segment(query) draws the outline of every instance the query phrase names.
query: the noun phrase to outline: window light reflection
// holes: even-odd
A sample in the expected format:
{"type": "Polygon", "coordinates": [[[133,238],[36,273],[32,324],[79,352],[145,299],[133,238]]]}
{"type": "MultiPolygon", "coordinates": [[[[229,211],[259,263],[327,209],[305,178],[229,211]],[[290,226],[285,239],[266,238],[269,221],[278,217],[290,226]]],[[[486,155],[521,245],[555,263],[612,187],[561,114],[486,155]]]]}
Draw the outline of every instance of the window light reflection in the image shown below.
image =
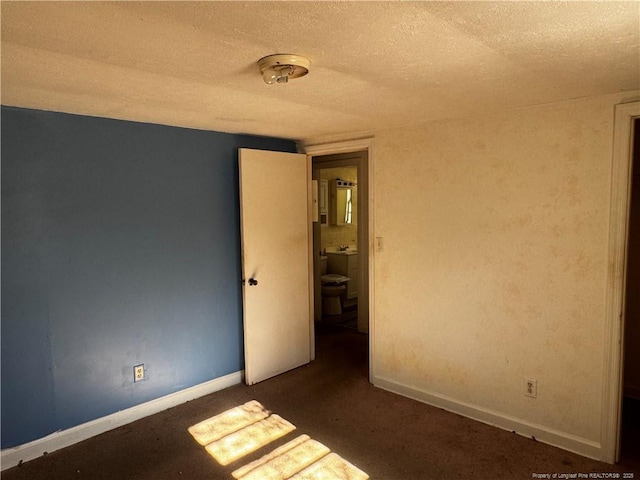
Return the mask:
{"type": "Polygon", "coordinates": [[[210,444],[205,447],[208,453],[222,465],[226,465],[268,444],[294,430],[296,427],[287,421],[274,414],[267,418],[228,435],[210,444]]]}
{"type": "Polygon", "coordinates": [[[227,435],[268,417],[270,413],[258,402],[254,400],[233,408],[190,427],[188,430],[200,445],[207,445],[227,435]]]}
{"type": "Polygon", "coordinates": [[[286,479],[312,464],[330,452],[328,448],[322,444],[312,439],[307,435],[301,435],[294,440],[286,444],[260,459],[237,470],[232,474],[236,479],[243,480],[275,480],[286,479]]]}
{"type": "MultiPolygon", "coordinates": [[[[204,445],[208,453],[221,465],[227,465],[286,435],[296,429],[294,425],[277,415],[271,413],[258,402],[254,400],[233,408],[190,427],[189,432],[200,445],[204,445]]],[[[232,474],[237,480],[364,480],[369,478],[367,474],[307,435],[300,436],[256,460],[235,470],[232,474]]]]}

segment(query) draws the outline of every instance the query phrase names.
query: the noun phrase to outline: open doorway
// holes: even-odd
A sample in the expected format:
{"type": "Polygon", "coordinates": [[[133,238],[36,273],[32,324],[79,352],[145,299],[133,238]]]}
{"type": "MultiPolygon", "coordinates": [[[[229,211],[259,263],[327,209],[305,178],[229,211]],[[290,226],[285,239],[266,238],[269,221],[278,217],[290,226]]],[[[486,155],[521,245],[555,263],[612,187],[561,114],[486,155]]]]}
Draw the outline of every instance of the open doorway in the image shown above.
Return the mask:
{"type": "MultiPolygon", "coordinates": [[[[616,105],[614,116],[613,152],[612,161],[608,262],[605,317],[604,358],[603,394],[600,459],[612,464],[619,462],[622,444],[621,439],[623,419],[625,331],[626,277],[628,266],[629,234],[629,216],[631,205],[631,193],[632,181],[633,148],[634,140],[634,124],[640,116],[640,101],[616,105]]],[[[635,162],[638,171],[640,166],[635,162]]]]}
{"type": "Polygon", "coordinates": [[[360,282],[359,267],[359,206],[358,170],[366,152],[356,152],[351,154],[318,156],[313,159],[313,177],[319,184],[319,221],[314,228],[314,260],[314,272],[319,288],[315,289],[314,308],[314,321],[326,324],[332,324],[366,333],[368,325],[363,325],[358,323],[359,286],[360,282]]]}
{"type": "Polygon", "coordinates": [[[368,151],[364,149],[352,152],[318,155],[312,155],[312,178],[317,181],[319,193],[319,221],[313,225],[314,300],[314,323],[316,349],[321,350],[321,342],[327,342],[327,335],[331,335],[338,342],[328,348],[350,349],[361,352],[365,367],[369,364],[369,290],[368,151]],[[345,338],[353,339],[347,342],[345,338]]]}
{"type": "Polygon", "coordinates": [[[640,467],[640,294],[640,157],[640,119],[634,119],[631,164],[632,178],[630,188],[629,217],[627,245],[626,283],[625,288],[624,343],[623,398],[621,428],[621,439],[620,460],[626,464],[630,462],[637,462],[640,467]]]}

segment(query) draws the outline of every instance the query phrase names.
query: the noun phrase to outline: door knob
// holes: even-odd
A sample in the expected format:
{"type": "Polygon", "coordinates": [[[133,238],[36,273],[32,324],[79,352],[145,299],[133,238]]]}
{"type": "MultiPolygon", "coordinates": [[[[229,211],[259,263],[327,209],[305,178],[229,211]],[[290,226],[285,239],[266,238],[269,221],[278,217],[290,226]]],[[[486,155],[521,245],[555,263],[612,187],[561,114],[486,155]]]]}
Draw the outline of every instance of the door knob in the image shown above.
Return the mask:
{"type": "Polygon", "coordinates": [[[258,281],[256,279],[252,278],[250,278],[248,282],[249,284],[249,286],[254,286],[258,284],[258,281]]]}

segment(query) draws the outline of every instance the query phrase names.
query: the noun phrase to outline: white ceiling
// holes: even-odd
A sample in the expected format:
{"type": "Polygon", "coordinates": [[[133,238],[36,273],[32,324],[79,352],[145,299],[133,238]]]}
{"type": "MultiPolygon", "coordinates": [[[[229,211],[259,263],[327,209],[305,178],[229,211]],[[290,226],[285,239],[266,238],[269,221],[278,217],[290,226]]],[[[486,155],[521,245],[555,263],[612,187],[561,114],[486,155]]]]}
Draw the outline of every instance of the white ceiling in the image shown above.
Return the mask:
{"type": "Polygon", "coordinates": [[[447,117],[465,116],[587,96],[640,89],[640,2],[128,2],[2,2],[2,104],[229,132],[239,132],[299,139],[336,134],[366,132],[447,117]],[[263,56],[275,53],[298,53],[312,60],[310,74],[287,84],[265,85],[255,62],[263,56]]]}

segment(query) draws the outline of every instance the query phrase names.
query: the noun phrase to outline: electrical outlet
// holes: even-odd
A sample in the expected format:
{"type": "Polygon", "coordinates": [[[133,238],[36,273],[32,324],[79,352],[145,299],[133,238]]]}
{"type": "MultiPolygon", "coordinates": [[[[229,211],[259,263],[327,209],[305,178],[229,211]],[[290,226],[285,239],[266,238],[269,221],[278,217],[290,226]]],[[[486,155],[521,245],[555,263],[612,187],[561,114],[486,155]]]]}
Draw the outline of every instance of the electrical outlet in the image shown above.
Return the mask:
{"type": "Polygon", "coordinates": [[[133,367],[134,379],[134,383],[137,382],[141,381],[145,379],[145,375],[144,364],[140,364],[133,367]]]}
{"type": "Polygon", "coordinates": [[[525,378],[523,384],[524,391],[523,392],[525,396],[530,396],[528,397],[536,398],[537,396],[537,379],[525,378]]]}

